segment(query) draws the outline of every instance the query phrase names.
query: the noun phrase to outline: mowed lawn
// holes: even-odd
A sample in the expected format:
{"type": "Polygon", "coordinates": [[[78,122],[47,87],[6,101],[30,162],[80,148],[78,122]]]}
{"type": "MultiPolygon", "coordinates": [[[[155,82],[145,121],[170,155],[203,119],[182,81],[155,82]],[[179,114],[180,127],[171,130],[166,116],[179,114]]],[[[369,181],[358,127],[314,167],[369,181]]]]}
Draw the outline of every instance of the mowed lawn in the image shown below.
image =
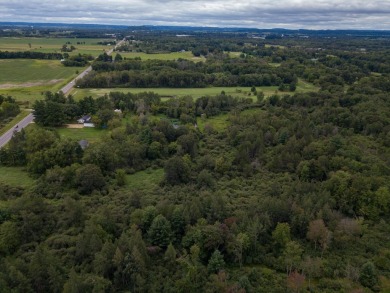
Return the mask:
{"type": "Polygon", "coordinates": [[[61,53],[62,44],[63,45],[69,42],[68,47],[72,45],[77,49],[69,53],[70,55],[81,54],[90,54],[96,57],[100,54],[105,50],[107,51],[113,47],[113,45],[108,46],[98,44],[98,42],[107,41],[115,41],[110,39],[67,38],[58,38],[52,37],[54,38],[0,38],[0,51],[30,51],[50,53],[61,53]]]}
{"type": "Polygon", "coordinates": [[[149,54],[141,52],[117,52],[124,58],[137,58],[137,57],[141,58],[141,60],[176,60],[180,58],[195,61],[203,61],[207,60],[203,57],[195,57],[190,51],[186,51],[184,52],[160,53],[156,54],[149,54]]]}

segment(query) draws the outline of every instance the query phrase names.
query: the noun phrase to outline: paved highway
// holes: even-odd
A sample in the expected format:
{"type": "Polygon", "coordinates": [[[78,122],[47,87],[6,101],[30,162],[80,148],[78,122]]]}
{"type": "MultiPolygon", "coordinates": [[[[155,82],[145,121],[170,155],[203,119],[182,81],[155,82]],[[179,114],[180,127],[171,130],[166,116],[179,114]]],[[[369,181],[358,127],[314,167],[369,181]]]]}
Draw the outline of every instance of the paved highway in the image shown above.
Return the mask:
{"type": "Polygon", "coordinates": [[[82,78],[90,72],[92,71],[92,66],[90,66],[86,69],[79,75],[69,83],[63,87],[60,91],[61,91],[66,95],[72,90],[75,85],[75,83],[77,80],[82,78]]]}
{"type": "MultiPolygon", "coordinates": [[[[60,91],[62,91],[66,96],[73,88],[77,80],[82,78],[92,71],[92,67],[90,66],[86,69],[79,75],[69,83],[63,87],[60,91]]],[[[110,55],[113,53],[114,49],[115,49],[119,46],[122,45],[123,42],[125,42],[125,39],[123,39],[113,48],[108,51],[107,54],[110,55]]]]}
{"type": "Polygon", "coordinates": [[[24,120],[19,121],[17,125],[14,126],[3,135],[0,138],[0,148],[7,144],[12,137],[15,131],[19,132],[20,131],[32,122],[34,118],[32,113],[30,113],[30,114],[23,119],[24,120]]]}
{"type": "MultiPolygon", "coordinates": [[[[0,148],[7,144],[12,137],[15,131],[19,131],[25,127],[30,123],[33,122],[34,118],[33,114],[30,114],[27,116],[3,135],[0,138],[0,148]]],[[[92,71],[92,67],[90,66],[86,69],[74,79],[60,90],[61,91],[66,95],[72,90],[75,85],[75,83],[78,79],[82,78],[90,72],[92,71]]],[[[124,42],[125,42],[125,39],[123,39],[113,48],[108,51],[107,54],[110,55],[112,54],[114,50],[124,42]]]]}

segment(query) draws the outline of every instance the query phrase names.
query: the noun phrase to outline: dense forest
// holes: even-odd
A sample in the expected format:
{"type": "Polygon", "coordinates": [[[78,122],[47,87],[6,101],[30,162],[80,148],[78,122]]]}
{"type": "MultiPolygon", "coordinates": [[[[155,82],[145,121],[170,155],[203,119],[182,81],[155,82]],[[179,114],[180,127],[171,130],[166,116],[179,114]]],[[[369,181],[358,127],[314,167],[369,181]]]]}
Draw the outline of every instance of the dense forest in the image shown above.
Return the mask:
{"type": "MultiPolygon", "coordinates": [[[[94,72],[79,82],[78,86],[115,87],[195,87],[215,85],[295,85],[299,78],[318,86],[319,91],[278,93],[265,96],[260,89],[252,88],[256,94],[244,99],[222,93],[194,99],[191,95],[164,99],[153,91],[136,94],[113,91],[96,99],[88,97],[76,100],[71,96],[48,92],[33,105],[36,124],[16,134],[7,146],[0,150],[0,166],[22,166],[35,181],[29,188],[0,185],[0,279],[0,292],[330,292],[377,292],[389,290],[390,272],[390,61],[386,56],[389,47],[369,47],[373,40],[353,38],[348,48],[348,38],[301,40],[301,48],[287,47],[299,40],[271,38],[274,46],[254,46],[241,43],[241,33],[237,37],[235,50],[242,52],[238,58],[230,58],[226,52],[207,49],[206,62],[122,59],[113,61],[103,55],[93,63],[94,72]],[[64,138],[58,134],[58,127],[89,114],[102,136],[85,146],[75,139],[64,138]],[[356,50],[354,44],[359,43],[366,51],[356,50]],[[311,47],[313,43],[321,43],[321,50],[311,47]],[[137,185],[142,175],[147,179],[137,185]]],[[[174,37],[160,33],[145,35],[151,48],[173,42],[174,37]]],[[[234,34],[218,38],[210,36],[198,44],[233,42],[234,34]]],[[[133,39],[139,39],[142,33],[134,34],[133,39]]]]}

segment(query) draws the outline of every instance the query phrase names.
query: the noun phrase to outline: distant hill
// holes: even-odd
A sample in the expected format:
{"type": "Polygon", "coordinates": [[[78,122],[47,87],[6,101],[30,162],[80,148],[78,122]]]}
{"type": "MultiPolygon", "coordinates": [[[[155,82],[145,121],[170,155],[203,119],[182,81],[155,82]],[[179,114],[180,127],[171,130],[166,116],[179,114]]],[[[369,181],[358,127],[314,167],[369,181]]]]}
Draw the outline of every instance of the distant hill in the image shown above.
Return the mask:
{"type": "Polygon", "coordinates": [[[252,28],[224,27],[205,27],[183,26],[156,26],[152,25],[132,26],[121,25],[101,24],[80,24],[58,23],[40,23],[18,22],[0,22],[0,28],[30,27],[41,28],[56,28],[89,29],[106,29],[110,30],[115,29],[141,30],[154,31],[168,31],[184,33],[185,32],[201,32],[205,33],[210,32],[221,32],[254,33],[264,34],[295,35],[320,36],[321,37],[349,36],[360,37],[390,37],[390,30],[318,30],[298,29],[294,30],[281,28],[266,29],[252,28]]]}

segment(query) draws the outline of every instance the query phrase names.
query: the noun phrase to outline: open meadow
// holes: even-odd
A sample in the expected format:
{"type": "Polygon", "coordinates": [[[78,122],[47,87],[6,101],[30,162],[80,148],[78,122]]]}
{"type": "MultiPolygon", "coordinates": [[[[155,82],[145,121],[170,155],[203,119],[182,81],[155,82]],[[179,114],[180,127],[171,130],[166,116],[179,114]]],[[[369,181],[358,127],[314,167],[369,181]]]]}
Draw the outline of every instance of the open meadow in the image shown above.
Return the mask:
{"type": "Polygon", "coordinates": [[[26,188],[31,186],[34,182],[34,181],[23,167],[7,167],[1,166],[0,169],[0,183],[5,184],[12,186],[18,186],[26,188]]]}
{"type": "MultiPolygon", "coordinates": [[[[80,72],[85,68],[79,67],[64,67],[59,60],[16,59],[4,59],[0,61],[0,95],[9,95],[20,101],[32,103],[36,100],[41,98],[43,92],[47,91],[51,91],[55,92],[59,90],[80,72]]],[[[70,55],[83,54],[90,54],[96,57],[104,51],[112,48],[113,46],[102,45],[97,42],[110,41],[103,39],[92,39],[86,38],[84,39],[66,38],[0,38],[0,51],[27,51],[51,53],[61,53],[60,49],[64,44],[76,46],[76,50],[69,52],[70,55]]]]}
{"type": "Polygon", "coordinates": [[[203,61],[207,60],[203,57],[195,57],[190,51],[187,51],[183,52],[161,53],[149,54],[141,52],[117,52],[124,58],[141,58],[141,60],[170,60],[185,59],[197,62],[198,61],[203,61]]]}
{"type": "Polygon", "coordinates": [[[51,91],[56,92],[64,85],[76,76],[76,71],[80,71],[84,68],[66,67],[64,66],[57,60],[13,59],[8,59],[4,60],[0,60],[0,95],[9,95],[19,101],[27,102],[31,103],[36,100],[41,98],[42,93],[46,91],[51,91]]]}
{"type": "MultiPolygon", "coordinates": [[[[90,89],[75,88],[71,94],[77,99],[80,99],[87,96],[97,97],[102,96],[111,92],[137,93],[146,92],[154,92],[164,97],[180,97],[189,95],[196,99],[202,96],[209,95],[217,95],[224,91],[226,95],[230,95],[240,97],[250,97],[256,100],[256,96],[251,93],[251,87],[208,87],[204,88],[112,88],[90,89]]],[[[262,87],[256,87],[257,92],[263,92],[267,97],[276,93],[285,94],[293,93],[288,91],[282,92],[278,91],[278,86],[264,86],[262,87]]],[[[318,88],[312,84],[299,79],[295,93],[296,92],[301,92],[318,91],[318,88]]]]}
{"type": "Polygon", "coordinates": [[[59,60],[47,60],[25,59],[6,59],[4,60],[0,60],[0,89],[18,87],[21,85],[26,88],[31,84],[39,83],[39,85],[44,84],[54,84],[66,80],[70,77],[75,74],[76,70],[81,70],[78,68],[63,66],[59,60]]]}

